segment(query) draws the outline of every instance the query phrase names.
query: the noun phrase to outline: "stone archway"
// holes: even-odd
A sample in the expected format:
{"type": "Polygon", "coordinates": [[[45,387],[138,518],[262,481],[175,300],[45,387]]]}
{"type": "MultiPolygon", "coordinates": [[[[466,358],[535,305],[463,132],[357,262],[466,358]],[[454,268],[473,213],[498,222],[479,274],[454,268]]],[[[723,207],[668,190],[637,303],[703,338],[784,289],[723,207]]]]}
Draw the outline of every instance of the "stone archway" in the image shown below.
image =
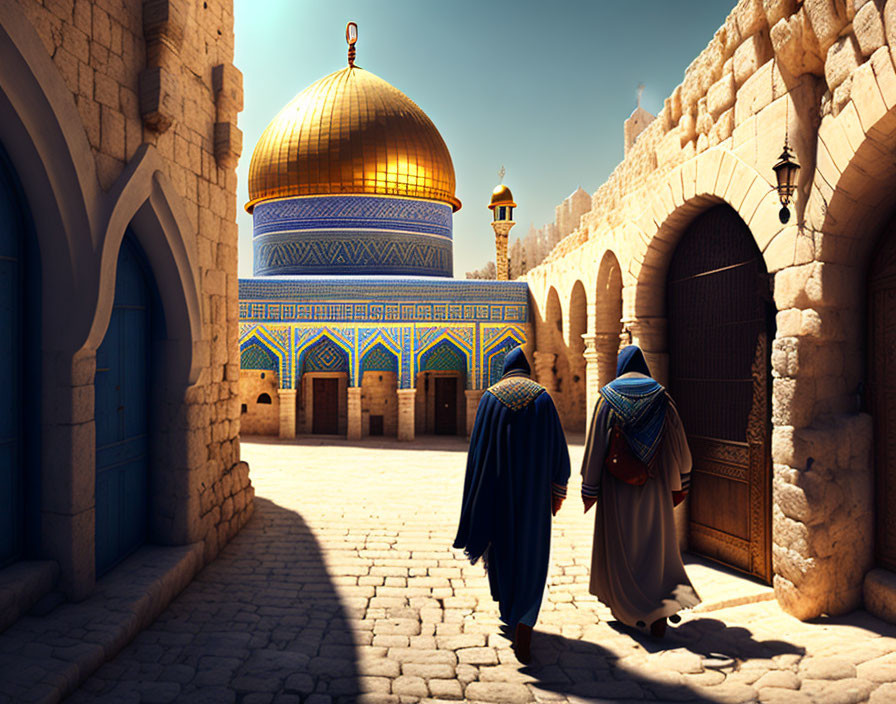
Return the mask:
{"type": "Polygon", "coordinates": [[[397,355],[380,342],[371,346],[365,353],[361,360],[360,370],[361,376],[360,384],[361,392],[360,406],[361,410],[361,436],[397,436],[398,426],[398,398],[397,394],[399,361],[397,355]]]}
{"type": "Polygon", "coordinates": [[[569,417],[567,429],[577,432],[584,432],[587,409],[586,388],[587,388],[585,350],[585,341],[583,337],[587,332],[588,315],[587,310],[587,299],[584,286],[578,279],[572,289],[568,309],[568,328],[567,359],[570,377],[568,388],[569,417]]]}
{"type": "Polygon", "coordinates": [[[700,214],[685,230],[670,260],[666,286],[670,389],[682,418],[693,457],[692,487],[689,499],[688,542],[690,549],[767,581],[771,580],[771,447],[770,354],[772,309],[765,264],[748,227],[731,207],[722,204],[700,214]]]}
{"type": "Polygon", "coordinates": [[[622,330],[622,297],[623,285],[620,265],[613,251],[607,251],[602,258],[598,273],[596,291],[596,343],[598,358],[598,367],[599,387],[606,385],[615,378],[616,362],[622,330]]]}
{"type": "Polygon", "coordinates": [[[416,430],[417,434],[435,434],[462,435],[466,433],[466,414],[465,391],[467,376],[467,357],[464,351],[449,339],[443,339],[424,351],[419,357],[418,372],[415,387],[417,391],[415,408],[416,430]]]}

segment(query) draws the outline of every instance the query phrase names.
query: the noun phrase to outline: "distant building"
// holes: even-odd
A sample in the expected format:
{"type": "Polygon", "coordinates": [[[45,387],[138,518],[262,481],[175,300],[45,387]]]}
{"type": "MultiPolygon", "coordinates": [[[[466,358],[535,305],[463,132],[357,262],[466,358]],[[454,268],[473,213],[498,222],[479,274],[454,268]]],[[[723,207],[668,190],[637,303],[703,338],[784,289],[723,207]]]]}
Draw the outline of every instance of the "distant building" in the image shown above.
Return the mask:
{"type": "Polygon", "coordinates": [[[524,282],[452,279],[452,212],[460,208],[450,154],[434,124],[410,99],[387,82],[353,64],[318,81],[299,94],[268,126],[255,148],[250,168],[248,209],[254,216],[254,278],[239,280],[242,431],[292,437],[298,434],[339,434],[355,439],[375,434],[409,440],[422,433],[464,434],[469,432],[482,391],[499,378],[505,352],[528,341],[528,289],[524,282]]]}

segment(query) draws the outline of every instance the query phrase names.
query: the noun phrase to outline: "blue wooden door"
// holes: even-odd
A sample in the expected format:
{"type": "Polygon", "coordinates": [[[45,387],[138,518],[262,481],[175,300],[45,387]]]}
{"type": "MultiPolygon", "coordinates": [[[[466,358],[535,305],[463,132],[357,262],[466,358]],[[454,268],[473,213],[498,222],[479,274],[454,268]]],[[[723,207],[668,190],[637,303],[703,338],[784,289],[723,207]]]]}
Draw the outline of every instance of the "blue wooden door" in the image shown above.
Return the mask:
{"type": "Polygon", "coordinates": [[[141,545],[146,539],[148,480],[148,415],[150,327],[151,323],[149,286],[138,251],[126,236],[119,253],[113,313],[104,339],[98,350],[95,383],[96,449],[96,573],[100,576],[141,545]]]}
{"type": "Polygon", "coordinates": [[[4,166],[3,156],[0,152],[0,568],[21,556],[23,542],[24,502],[22,465],[21,414],[21,357],[22,335],[21,261],[22,207],[12,175],[4,166]]]}

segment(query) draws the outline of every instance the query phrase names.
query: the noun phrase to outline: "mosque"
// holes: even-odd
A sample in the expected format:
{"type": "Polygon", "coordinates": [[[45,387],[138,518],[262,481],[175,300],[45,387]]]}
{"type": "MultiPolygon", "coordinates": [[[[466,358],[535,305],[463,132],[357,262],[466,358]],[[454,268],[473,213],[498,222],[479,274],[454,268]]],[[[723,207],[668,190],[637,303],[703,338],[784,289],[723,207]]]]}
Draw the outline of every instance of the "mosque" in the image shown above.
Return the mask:
{"type": "Polygon", "coordinates": [[[452,214],[462,206],[455,196],[455,176],[451,156],[439,132],[423,111],[401,91],[354,63],[356,27],[349,24],[349,66],[322,78],[297,95],[271,122],[256,145],[250,165],[248,210],[253,216],[254,278],[239,280],[241,432],[289,437],[309,433],[347,436],[350,440],[375,435],[411,440],[418,434],[468,434],[481,394],[500,374],[505,352],[529,339],[528,284],[507,281],[506,243],[515,204],[507,186],[496,187],[491,204],[503,281],[453,280],[452,214]]]}

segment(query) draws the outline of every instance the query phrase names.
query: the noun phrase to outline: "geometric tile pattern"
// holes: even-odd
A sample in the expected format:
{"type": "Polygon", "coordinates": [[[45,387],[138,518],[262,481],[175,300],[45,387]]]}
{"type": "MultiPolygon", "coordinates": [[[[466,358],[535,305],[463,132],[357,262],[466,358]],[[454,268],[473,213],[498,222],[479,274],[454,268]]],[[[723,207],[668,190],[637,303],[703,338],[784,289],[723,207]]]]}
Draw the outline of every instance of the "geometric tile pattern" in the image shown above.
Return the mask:
{"type": "Polygon", "coordinates": [[[503,367],[504,359],[507,353],[512,349],[519,346],[520,342],[510,336],[488,351],[487,355],[488,380],[487,387],[496,383],[501,379],[503,367]]]}
{"type": "Polygon", "coordinates": [[[349,359],[344,350],[327,338],[322,338],[307,351],[304,360],[303,373],[312,372],[349,372],[349,359]]]}
{"type": "Polygon", "coordinates": [[[341,322],[469,322],[524,323],[528,322],[528,285],[524,282],[493,281],[398,277],[329,277],[304,276],[272,278],[264,277],[239,280],[240,319],[244,324],[251,321],[332,323],[341,322]]]}
{"type": "Polygon", "coordinates": [[[253,211],[253,230],[255,236],[277,231],[333,228],[337,229],[370,227],[386,230],[416,232],[451,238],[452,232],[452,210],[449,205],[435,202],[398,198],[384,198],[373,196],[321,196],[275,200],[256,204],[253,211]]]}
{"type": "Polygon", "coordinates": [[[434,347],[425,353],[421,359],[420,366],[420,371],[436,370],[441,371],[447,371],[454,370],[466,373],[466,356],[454,343],[447,340],[443,340],[434,347]]]}
{"type": "Polygon", "coordinates": [[[323,273],[338,274],[392,274],[452,276],[452,208],[447,204],[407,199],[370,196],[322,196],[318,197],[287,199],[258,203],[253,212],[254,230],[253,243],[255,276],[323,273]]]}
{"type": "Polygon", "coordinates": [[[254,343],[241,350],[240,358],[240,366],[242,369],[279,371],[279,363],[273,354],[259,345],[254,343]]]}
{"type": "Polygon", "coordinates": [[[377,343],[365,354],[361,364],[361,371],[381,371],[398,373],[398,359],[394,353],[386,348],[382,343],[377,343]]]}
{"type": "Polygon", "coordinates": [[[256,276],[320,274],[383,274],[452,276],[452,240],[443,237],[406,233],[388,233],[366,230],[343,231],[318,231],[311,233],[273,233],[256,237],[253,244],[254,254],[254,272],[256,276]]]}

